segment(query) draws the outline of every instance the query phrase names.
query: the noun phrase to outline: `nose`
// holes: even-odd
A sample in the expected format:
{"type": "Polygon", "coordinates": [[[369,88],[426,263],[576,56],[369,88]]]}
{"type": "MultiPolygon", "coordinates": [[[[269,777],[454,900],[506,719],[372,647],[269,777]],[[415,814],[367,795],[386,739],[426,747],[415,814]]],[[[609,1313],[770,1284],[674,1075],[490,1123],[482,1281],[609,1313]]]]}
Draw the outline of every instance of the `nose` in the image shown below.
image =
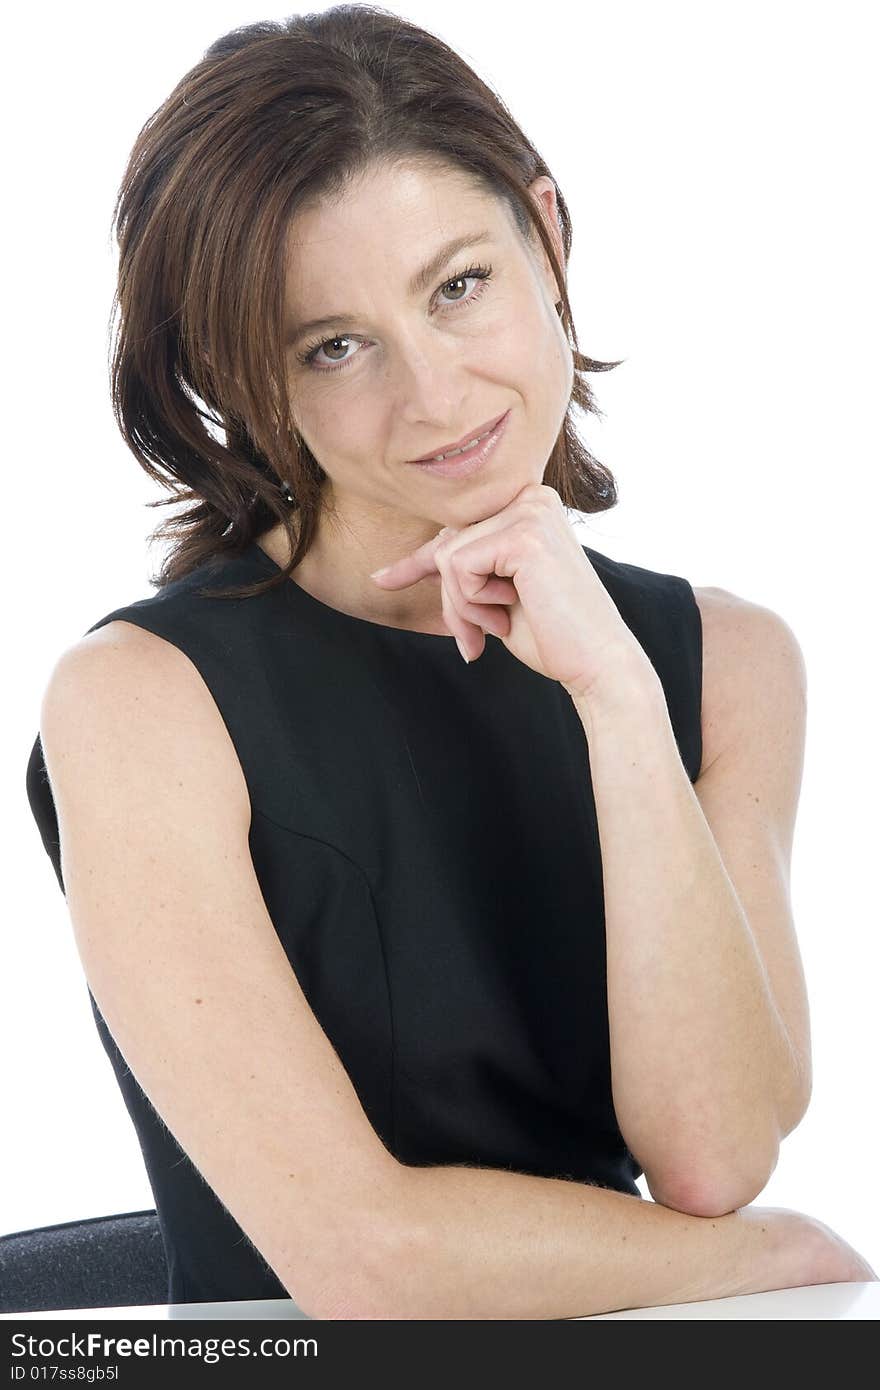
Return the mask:
{"type": "Polygon", "coordinates": [[[465,384],[466,368],[463,358],[463,346],[461,342],[426,324],[423,329],[410,331],[397,342],[392,369],[399,416],[414,422],[429,421],[440,426],[443,421],[453,422],[461,418],[457,406],[466,390],[465,384]]]}

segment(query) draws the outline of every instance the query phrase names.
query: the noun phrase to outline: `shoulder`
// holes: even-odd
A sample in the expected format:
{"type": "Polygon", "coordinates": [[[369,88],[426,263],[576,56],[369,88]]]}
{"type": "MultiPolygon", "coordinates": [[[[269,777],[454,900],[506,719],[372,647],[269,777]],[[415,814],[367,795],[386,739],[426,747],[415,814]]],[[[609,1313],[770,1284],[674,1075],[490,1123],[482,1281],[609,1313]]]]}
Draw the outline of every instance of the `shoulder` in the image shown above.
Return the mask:
{"type": "Polygon", "coordinates": [[[775,610],[718,587],[693,587],[702,627],[702,696],[703,772],[732,742],[749,736],[759,722],[769,731],[804,715],[807,679],[804,656],[797,638],[789,623],[775,610]]]}
{"type": "Polygon", "coordinates": [[[198,674],[193,664],[181,649],[155,632],[126,619],[112,619],[90,630],[60,653],[52,667],[44,695],[44,701],[61,698],[70,701],[98,699],[109,701],[127,691],[142,694],[146,702],[154,690],[168,689],[168,681],[179,692],[188,684],[196,691],[198,684],[198,674]]]}
{"type": "Polygon", "coordinates": [[[185,768],[204,794],[230,796],[244,813],[249,801],[241,767],[220,712],[199,671],[182,650],[156,633],[124,620],[113,620],[86,634],[63,651],[54,664],[43,693],[40,712],[40,739],[53,791],[63,783],[83,782],[87,794],[100,792],[102,778],[123,773],[143,791],[151,789],[158,795],[171,772],[181,776],[185,768]]]}
{"type": "Polygon", "coordinates": [[[51,689],[84,692],[97,685],[137,685],[144,680],[146,690],[168,691],[170,681],[202,704],[221,695],[227,684],[232,690],[253,665],[253,658],[268,632],[272,636],[272,616],[266,596],[251,596],[247,591],[260,576],[248,551],[245,555],[209,560],[149,595],[119,605],[92,624],[82,637],[62,652],[51,672],[51,689]]]}

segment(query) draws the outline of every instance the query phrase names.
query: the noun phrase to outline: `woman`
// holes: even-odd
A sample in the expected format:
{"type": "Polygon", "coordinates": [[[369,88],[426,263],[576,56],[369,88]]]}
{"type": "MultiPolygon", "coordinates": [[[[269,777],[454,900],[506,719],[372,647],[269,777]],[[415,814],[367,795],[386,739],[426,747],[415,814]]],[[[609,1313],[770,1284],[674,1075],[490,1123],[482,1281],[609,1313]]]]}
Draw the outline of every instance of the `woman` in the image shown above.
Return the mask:
{"type": "Polygon", "coordinates": [[[751,1207],[809,1101],[808,1007],[776,841],[791,845],[801,749],[801,653],[785,624],[768,611],[580,546],[565,514],[613,507],[614,481],[577,438],[571,408],[597,409],[582,373],[609,368],[579,354],[565,282],[572,226],[551,173],[498,98],[440,40],[386,12],[357,6],[242,29],[216,42],[139,134],[119,196],[120,312],[112,388],[121,430],[140,464],[190,506],[161,530],[174,541],[152,596],[114,609],[59,658],[46,690],[27,780],[31,803],[70,909],[96,1020],[142,1146],[168,1255],[170,1302],[284,1296],[319,1318],[553,1318],[875,1275],[860,1257],[821,1222],[789,1210],[751,1207]],[[779,694],[769,710],[753,693],[769,676],[779,694]],[[773,826],[742,808],[772,805],[773,826]]]}

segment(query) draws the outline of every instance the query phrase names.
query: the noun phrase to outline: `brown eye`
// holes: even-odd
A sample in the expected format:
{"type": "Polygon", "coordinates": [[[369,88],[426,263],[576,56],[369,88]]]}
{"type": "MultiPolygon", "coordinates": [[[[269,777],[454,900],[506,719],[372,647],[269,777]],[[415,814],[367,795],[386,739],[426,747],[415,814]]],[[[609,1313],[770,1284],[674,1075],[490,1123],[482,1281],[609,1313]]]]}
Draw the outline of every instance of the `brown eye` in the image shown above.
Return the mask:
{"type": "Polygon", "coordinates": [[[451,286],[461,285],[463,290],[465,287],[465,281],[470,277],[464,276],[458,276],[453,279],[445,283],[444,290],[447,290],[451,286]]]}
{"type": "MultiPolygon", "coordinates": [[[[347,344],[349,340],[341,337],[337,337],[322,345],[325,351],[325,355],[332,357],[332,352],[328,352],[327,349],[339,344],[347,344]]],[[[344,352],[345,348],[340,349],[340,351],[344,352]]]]}
{"type": "Polygon", "coordinates": [[[440,292],[444,297],[442,301],[445,305],[459,304],[467,304],[477,299],[487,287],[487,283],[492,275],[492,268],[488,266],[471,266],[445,282],[441,288],[440,292]],[[476,288],[468,292],[468,281],[477,281],[476,288]],[[460,292],[447,296],[448,291],[460,286],[460,292]]]}

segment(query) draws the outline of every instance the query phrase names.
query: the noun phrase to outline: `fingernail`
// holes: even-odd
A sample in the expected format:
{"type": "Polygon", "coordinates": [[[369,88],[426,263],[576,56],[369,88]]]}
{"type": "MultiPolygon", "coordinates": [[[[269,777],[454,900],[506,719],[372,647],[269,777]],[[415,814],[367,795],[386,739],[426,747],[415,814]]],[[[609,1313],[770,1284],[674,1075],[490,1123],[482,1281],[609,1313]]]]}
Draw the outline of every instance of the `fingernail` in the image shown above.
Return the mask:
{"type": "Polygon", "coordinates": [[[459,638],[456,635],[455,641],[461,656],[465,662],[469,664],[469,658],[466,653],[459,638]]]}
{"type": "Polygon", "coordinates": [[[377,578],[383,575],[389,571],[392,566],[388,565],[376,571],[371,573],[369,577],[373,578],[377,578]]]}

